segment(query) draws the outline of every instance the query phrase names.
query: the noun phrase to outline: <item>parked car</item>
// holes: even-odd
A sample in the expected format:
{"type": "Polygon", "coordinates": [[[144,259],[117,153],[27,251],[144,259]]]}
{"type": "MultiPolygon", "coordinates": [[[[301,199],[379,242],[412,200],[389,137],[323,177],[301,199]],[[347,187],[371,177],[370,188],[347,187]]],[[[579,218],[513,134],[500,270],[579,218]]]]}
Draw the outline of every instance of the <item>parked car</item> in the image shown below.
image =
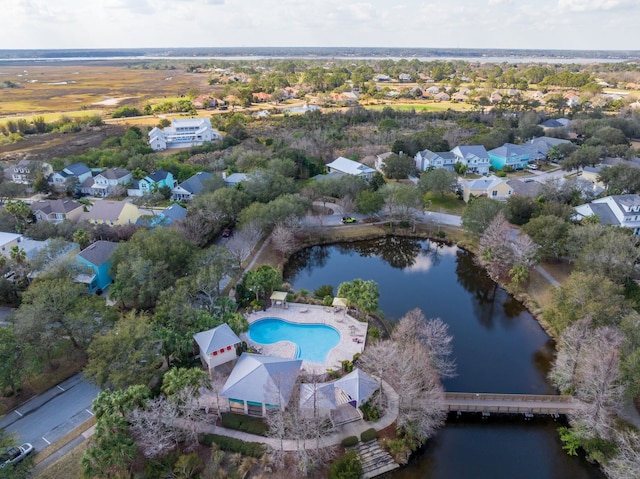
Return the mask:
{"type": "Polygon", "coordinates": [[[351,216],[347,217],[343,217],[342,219],[342,223],[344,224],[355,223],[356,221],[357,220],[353,217],[349,217],[351,216]]]}
{"type": "Polygon", "coordinates": [[[0,468],[3,468],[11,464],[15,464],[21,461],[34,451],[33,446],[29,443],[25,443],[21,445],[7,448],[4,452],[0,454],[0,468]]]}
{"type": "Polygon", "coordinates": [[[538,166],[534,164],[529,164],[528,163],[527,168],[533,170],[537,170],[538,168],[538,166]]]}

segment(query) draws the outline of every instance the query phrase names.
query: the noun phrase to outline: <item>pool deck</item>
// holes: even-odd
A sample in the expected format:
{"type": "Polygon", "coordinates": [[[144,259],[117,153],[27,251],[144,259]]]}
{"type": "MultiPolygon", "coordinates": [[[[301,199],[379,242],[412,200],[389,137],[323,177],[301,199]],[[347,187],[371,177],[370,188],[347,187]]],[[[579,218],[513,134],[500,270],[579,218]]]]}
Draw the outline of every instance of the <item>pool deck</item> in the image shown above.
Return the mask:
{"type": "MultiPolygon", "coordinates": [[[[342,360],[351,360],[356,353],[362,353],[365,345],[368,324],[357,320],[347,314],[344,308],[338,311],[331,307],[327,307],[296,303],[289,303],[287,308],[277,307],[272,307],[266,310],[252,313],[247,316],[249,324],[264,318],[276,318],[299,324],[321,324],[331,326],[340,333],[340,341],[328,354],[324,364],[313,363],[304,361],[301,369],[315,373],[322,373],[329,369],[340,369],[342,360]]],[[[294,358],[298,346],[288,341],[282,341],[267,345],[250,341],[246,333],[242,333],[240,338],[250,345],[261,350],[262,354],[286,358],[294,358]]]]}

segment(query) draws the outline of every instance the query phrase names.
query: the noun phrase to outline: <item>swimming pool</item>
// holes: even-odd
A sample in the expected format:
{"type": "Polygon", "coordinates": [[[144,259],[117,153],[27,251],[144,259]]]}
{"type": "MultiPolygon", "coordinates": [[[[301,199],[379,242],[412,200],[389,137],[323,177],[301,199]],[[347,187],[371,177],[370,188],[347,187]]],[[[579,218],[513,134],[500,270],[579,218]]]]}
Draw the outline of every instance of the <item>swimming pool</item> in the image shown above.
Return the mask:
{"type": "Polygon", "coordinates": [[[265,318],[251,324],[248,333],[250,339],[256,343],[271,344],[281,341],[290,341],[298,345],[297,358],[314,363],[324,364],[327,353],[340,342],[340,333],[332,327],[320,324],[302,324],[292,323],[276,318],[265,318]]]}

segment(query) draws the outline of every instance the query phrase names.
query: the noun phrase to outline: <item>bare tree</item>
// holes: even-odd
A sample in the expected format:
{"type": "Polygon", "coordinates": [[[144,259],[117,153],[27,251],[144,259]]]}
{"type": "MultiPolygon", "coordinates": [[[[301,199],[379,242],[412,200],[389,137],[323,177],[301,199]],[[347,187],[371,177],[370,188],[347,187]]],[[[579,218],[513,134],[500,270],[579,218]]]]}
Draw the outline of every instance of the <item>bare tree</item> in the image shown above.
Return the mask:
{"type": "Polygon", "coordinates": [[[417,340],[426,347],[431,357],[431,362],[441,378],[451,377],[455,377],[456,364],[454,359],[451,357],[453,336],[449,335],[448,325],[439,318],[427,320],[422,312],[418,307],[404,314],[394,329],[391,335],[392,339],[402,344],[409,344],[414,341],[417,340]]]}
{"type": "Polygon", "coordinates": [[[295,250],[296,246],[296,241],[294,233],[288,226],[283,223],[277,223],[272,233],[271,240],[275,248],[285,257],[295,250]]]}
{"type": "Polygon", "coordinates": [[[576,383],[576,375],[578,366],[585,349],[588,349],[589,341],[591,337],[590,330],[592,324],[590,318],[587,317],[574,323],[565,329],[561,337],[558,352],[551,371],[549,374],[549,378],[561,392],[569,392],[574,390],[576,383]]]}
{"type": "Polygon", "coordinates": [[[621,383],[620,360],[619,351],[623,338],[622,334],[615,328],[606,326],[592,330],[592,338],[589,342],[588,347],[578,365],[575,395],[581,405],[570,416],[570,420],[592,437],[609,438],[612,431],[612,422],[616,413],[620,411],[624,394],[624,388],[621,383]]]}
{"type": "MultiPolygon", "coordinates": [[[[383,379],[399,394],[399,413],[396,426],[421,444],[444,423],[445,415],[442,404],[444,393],[434,359],[426,344],[430,341],[435,342],[438,336],[442,340],[442,326],[436,323],[428,327],[420,310],[413,310],[402,318],[390,340],[375,343],[367,348],[358,361],[362,368],[383,379]]],[[[449,341],[446,328],[440,351],[446,351],[449,341]]]]}
{"type": "Polygon", "coordinates": [[[355,201],[353,197],[349,195],[345,195],[339,202],[339,204],[342,209],[343,213],[348,214],[355,212],[356,208],[356,206],[355,201]]]}
{"type": "Polygon", "coordinates": [[[616,456],[603,464],[603,468],[608,478],[613,479],[640,479],[640,435],[637,431],[631,430],[624,430],[622,431],[617,431],[614,438],[617,446],[616,456]]]}
{"type": "Polygon", "coordinates": [[[233,239],[228,243],[227,247],[238,263],[239,267],[248,258],[255,246],[262,237],[265,232],[258,222],[253,221],[245,225],[235,233],[233,239]]]}
{"type": "Polygon", "coordinates": [[[130,423],[131,431],[135,438],[138,446],[146,458],[157,458],[174,449],[178,445],[179,439],[175,423],[179,416],[178,408],[174,403],[167,401],[165,397],[159,397],[147,400],[144,408],[135,408],[127,417],[130,423]]]}

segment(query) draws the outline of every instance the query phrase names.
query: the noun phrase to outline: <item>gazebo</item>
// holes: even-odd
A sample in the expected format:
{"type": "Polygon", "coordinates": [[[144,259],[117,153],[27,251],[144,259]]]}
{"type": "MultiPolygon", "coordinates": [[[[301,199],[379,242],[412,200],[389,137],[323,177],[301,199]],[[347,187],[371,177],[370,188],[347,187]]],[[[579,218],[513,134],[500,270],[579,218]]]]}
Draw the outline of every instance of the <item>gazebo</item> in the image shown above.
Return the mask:
{"type": "Polygon", "coordinates": [[[342,307],[346,308],[348,305],[347,306],[347,301],[345,298],[335,297],[334,298],[332,304],[332,306],[337,307],[342,307]]]}
{"type": "Polygon", "coordinates": [[[378,382],[370,377],[360,369],[354,369],[352,372],[334,382],[335,386],[340,389],[349,396],[350,402],[353,407],[358,407],[367,401],[375,391],[379,389],[380,386],[378,382]]]}
{"type": "Polygon", "coordinates": [[[284,308],[288,308],[288,305],[286,300],[287,296],[286,292],[275,291],[271,294],[270,298],[272,305],[284,308]]]}

